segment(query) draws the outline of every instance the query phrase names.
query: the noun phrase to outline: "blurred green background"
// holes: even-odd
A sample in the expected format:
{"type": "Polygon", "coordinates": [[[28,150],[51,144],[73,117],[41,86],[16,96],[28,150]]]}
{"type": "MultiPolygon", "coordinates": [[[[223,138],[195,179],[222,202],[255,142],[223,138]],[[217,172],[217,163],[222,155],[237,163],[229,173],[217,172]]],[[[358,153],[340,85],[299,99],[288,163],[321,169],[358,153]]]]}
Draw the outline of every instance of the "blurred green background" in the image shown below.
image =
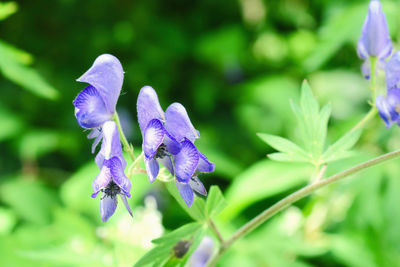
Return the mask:
{"type": "MultiPolygon", "coordinates": [[[[130,266],[150,248],[152,239],[191,221],[159,181],[150,186],[146,175],[134,176],[132,191],[133,221],[121,205],[108,223],[100,223],[99,200],[90,198],[92,181],[98,171],[90,151],[91,141],[86,139],[87,132],[78,127],[73,112],[72,100],[86,86],[74,81],[91,66],[95,58],[102,53],[111,53],[119,58],[125,70],[125,80],[118,106],[129,139],[139,150],[141,141],[136,115],[136,98],[141,86],[150,85],[157,89],[163,109],[175,101],[182,103],[187,109],[193,123],[203,136],[196,144],[216,165],[216,172],[200,177],[207,188],[214,184],[221,186],[229,205],[216,222],[226,236],[267,207],[294,190],[307,184],[313,171],[309,165],[272,162],[264,156],[272,149],[257,138],[258,131],[296,139],[295,117],[290,108],[289,99],[298,100],[301,81],[306,77],[321,104],[330,102],[333,108],[328,137],[332,143],[355,124],[368,110],[369,89],[359,70],[361,62],[357,57],[355,47],[368,6],[368,1],[289,0],[187,1],[126,1],[36,0],[32,1],[0,2],[0,175],[0,266],[130,266]]],[[[348,266],[353,267],[400,266],[400,166],[398,160],[364,172],[358,176],[330,186],[299,202],[235,244],[220,261],[220,266],[348,266]]],[[[371,157],[400,147],[398,127],[386,130],[383,123],[377,118],[369,124],[356,148],[359,153],[354,157],[329,165],[327,173],[332,174],[371,157]]],[[[394,42],[400,32],[399,1],[382,1],[394,42]]]]}

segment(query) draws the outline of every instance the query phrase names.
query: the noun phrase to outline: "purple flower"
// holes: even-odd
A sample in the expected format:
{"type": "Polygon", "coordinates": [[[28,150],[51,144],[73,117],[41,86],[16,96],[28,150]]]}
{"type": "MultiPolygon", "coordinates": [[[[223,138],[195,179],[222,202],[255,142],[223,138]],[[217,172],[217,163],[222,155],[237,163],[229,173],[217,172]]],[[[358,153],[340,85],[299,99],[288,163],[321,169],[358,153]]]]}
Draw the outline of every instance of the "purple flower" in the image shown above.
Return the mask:
{"type": "Polygon", "coordinates": [[[193,190],[198,193],[204,195],[208,194],[197,176],[200,172],[214,172],[214,164],[208,161],[207,157],[198,151],[194,144],[195,140],[200,137],[199,133],[192,124],[184,107],[178,103],[171,104],[164,113],[159,103],[157,95],[153,88],[147,86],[142,88],[139,94],[137,105],[139,123],[143,138],[143,151],[145,155],[145,159],[146,170],[151,183],[155,180],[159,171],[159,163],[162,163],[176,179],[176,184],[181,195],[189,207],[192,205],[194,197],[193,190]]]}
{"type": "Polygon", "coordinates": [[[208,236],[205,236],[202,240],[197,248],[190,257],[188,261],[188,266],[191,267],[205,267],[207,264],[213,253],[214,249],[214,243],[213,239],[208,236]]]}
{"type": "Polygon", "coordinates": [[[392,45],[389,33],[385,15],[382,10],[380,1],[376,0],[371,0],[369,4],[369,9],[368,14],[363,24],[362,33],[357,46],[359,56],[363,59],[367,59],[368,57],[372,56],[376,57],[380,59],[384,59],[390,55],[392,49],[392,45]]]}
{"type": "Polygon", "coordinates": [[[400,79],[400,51],[396,51],[390,59],[386,64],[385,67],[385,72],[387,89],[400,88],[400,83],[399,85],[400,79]]]}
{"type": "Polygon", "coordinates": [[[397,123],[400,127],[400,89],[398,88],[388,89],[387,95],[386,97],[382,96],[378,96],[376,99],[376,105],[378,109],[380,117],[384,120],[387,128],[389,128],[394,124],[392,123],[397,123]]]}
{"type": "Polygon", "coordinates": [[[116,105],[122,86],[124,73],[121,64],[117,58],[108,54],[104,54],[97,57],[90,69],[81,76],[77,81],[90,84],[80,92],[73,102],[75,109],[75,115],[79,124],[82,128],[89,129],[95,128],[100,126],[105,122],[112,119],[115,111],[116,105]]]}
{"type": "Polygon", "coordinates": [[[377,57],[379,66],[382,65],[384,59],[388,57],[391,53],[392,49],[392,45],[387,24],[385,15],[382,10],[380,1],[376,0],[371,0],[369,4],[369,10],[363,26],[361,36],[358,42],[357,49],[359,57],[365,60],[361,68],[363,74],[365,78],[369,79],[370,75],[370,63],[368,59],[370,57],[377,57]]]}
{"type": "Polygon", "coordinates": [[[113,214],[117,206],[117,195],[120,196],[128,212],[132,215],[132,213],[126,198],[131,196],[130,194],[131,184],[129,180],[124,174],[124,170],[126,166],[126,162],[122,156],[122,152],[117,125],[114,121],[106,121],[102,127],[102,133],[103,139],[100,151],[99,152],[95,159],[96,163],[100,169],[100,172],[94,180],[92,185],[93,191],[92,197],[95,198],[101,190],[102,194],[100,204],[100,212],[102,221],[107,221],[113,214]]]}

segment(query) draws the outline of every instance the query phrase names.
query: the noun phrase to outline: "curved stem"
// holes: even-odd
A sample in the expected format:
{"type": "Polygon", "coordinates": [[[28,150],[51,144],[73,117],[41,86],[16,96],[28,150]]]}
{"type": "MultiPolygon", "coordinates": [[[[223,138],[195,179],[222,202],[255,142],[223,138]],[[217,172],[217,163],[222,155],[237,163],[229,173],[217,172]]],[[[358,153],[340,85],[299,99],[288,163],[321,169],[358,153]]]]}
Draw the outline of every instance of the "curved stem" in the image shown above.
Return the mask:
{"type": "Polygon", "coordinates": [[[138,165],[143,158],[144,156],[144,152],[142,152],[132,163],[129,167],[128,170],[128,177],[130,177],[134,174],[133,173],[136,169],[138,165]]]}
{"type": "Polygon", "coordinates": [[[220,232],[212,219],[209,219],[208,224],[210,228],[215,234],[221,244],[225,242],[223,237],[221,233],[220,232]]]}
{"type": "Polygon", "coordinates": [[[276,214],[297,201],[307,196],[316,190],[322,187],[333,183],[353,174],[357,173],[363,170],[374,166],[386,161],[396,158],[400,156],[400,150],[396,150],[396,151],[388,153],[367,161],[323,180],[309,185],[293,193],[262,212],[235,232],[229,239],[222,243],[218,252],[211,260],[209,266],[214,266],[217,262],[220,256],[236,241],[259,226],[261,224],[276,214]]]}
{"type": "Polygon", "coordinates": [[[118,114],[115,112],[113,119],[117,125],[121,141],[122,141],[124,148],[125,151],[128,152],[129,155],[133,162],[134,160],[135,162],[135,157],[133,151],[133,146],[129,144],[129,143],[123,131],[118,114]]]}
{"type": "Polygon", "coordinates": [[[348,132],[352,132],[356,130],[364,127],[367,122],[373,118],[374,118],[378,111],[375,105],[373,105],[368,113],[348,132]]]}

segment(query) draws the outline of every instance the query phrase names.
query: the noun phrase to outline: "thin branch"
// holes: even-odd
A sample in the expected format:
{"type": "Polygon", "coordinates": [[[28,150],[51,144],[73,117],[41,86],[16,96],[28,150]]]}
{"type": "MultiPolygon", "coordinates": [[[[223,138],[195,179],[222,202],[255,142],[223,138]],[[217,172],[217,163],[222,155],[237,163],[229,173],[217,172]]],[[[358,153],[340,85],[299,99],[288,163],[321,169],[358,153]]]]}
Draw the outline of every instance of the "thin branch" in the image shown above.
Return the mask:
{"type": "Polygon", "coordinates": [[[128,152],[129,155],[133,162],[134,161],[135,161],[134,151],[133,150],[133,146],[129,144],[129,143],[123,131],[122,126],[120,122],[119,116],[118,116],[117,112],[115,112],[113,118],[113,119],[117,125],[119,133],[119,135],[123,144],[124,148],[125,151],[128,152]]]}
{"type": "Polygon", "coordinates": [[[316,177],[314,181],[313,182],[313,183],[317,183],[321,180],[324,175],[327,168],[327,164],[324,164],[319,172],[316,177]]]}
{"type": "Polygon", "coordinates": [[[216,235],[216,236],[218,239],[221,245],[222,244],[225,242],[223,237],[221,233],[220,232],[212,219],[209,219],[208,223],[211,229],[216,235]]]}
{"type": "Polygon", "coordinates": [[[315,183],[313,183],[293,193],[262,212],[235,232],[231,237],[222,244],[217,254],[210,260],[209,266],[214,266],[222,254],[236,241],[259,226],[261,224],[276,214],[297,201],[304,198],[315,191],[320,188],[338,181],[344,178],[389,160],[394,159],[400,156],[400,150],[396,150],[396,151],[388,153],[367,161],[330,177],[315,183]]]}

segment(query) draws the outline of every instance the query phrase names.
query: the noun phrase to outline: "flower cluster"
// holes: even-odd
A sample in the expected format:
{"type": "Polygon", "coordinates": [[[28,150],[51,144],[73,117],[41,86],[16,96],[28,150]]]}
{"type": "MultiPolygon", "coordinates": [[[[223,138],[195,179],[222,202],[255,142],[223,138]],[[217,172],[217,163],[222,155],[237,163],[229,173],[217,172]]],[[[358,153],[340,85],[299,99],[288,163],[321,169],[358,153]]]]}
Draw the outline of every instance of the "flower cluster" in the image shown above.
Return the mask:
{"type": "MultiPolygon", "coordinates": [[[[132,213],[127,201],[130,196],[131,183],[124,173],[127,164],[123,156],[118,127],[114,120],[116,116],[116,104],[121,91],[124,74],[121,64],[117,58],[108,54],[103,54],[97,58],[90,69],[80,77],[77,81],[90,84],[81,91],[73,102],[75,109],[75,115],[79,125],[83,128],[92,130],[87,137],[94,140],[92,147],[92,154],[101,141],[101,148],[94,159],[100,171],[93,183],[93,199],[101,192],[100,213],[103,221],[107,221],[114,213],[118,204],[117,195],[121,198],[127,210],[132,216],[132,213]]],[[[188,208],[192,205],[194,198],[194,192],[203,195],[207,194],[206,190],[198,177],[199,173],[214,172],[214,164],[209,161],[206,156],[199,151],[193,143],[200,137],[199,133],[192,124],[184,107],[178,103],[172,103],[164,113],[159,103],[157,95],[153,88],[146,86],[141,89],[137,102],[138,121],[143,138],[142,148],[144,155],[145,166],[150,182],[154,181],[158,175],[160,162],[174,176],[177,187],[188,208]]]]}
{"type": "Polygon", "coordinates": [[[138,97],[137,104],[138,120],[143,139],[143,143],[142,147],[144,154],[144,158],[146,169],[150,182],[155,180],[159,172],[159,163],[163,164],[175,178],[176,185],[181,195],[188,207],[192,205],[194,198],[194,191],[202,195],[206,195],[206,191],[202,183],[198,178],[198,174],[206,172],[213,172],[215,167],[196,147],[193,142],[200,137],[199,132],[193,126],[184,107],[178,103],[171,104],[164,113],[160,105],[156,92],[152,87],[146,86],[141,89],[138,97]]]}
{"type": "Polygon", "coordinates": [[[108,54],[103,54],[96,59],[90,69],[80,77],[77,81],[90,84],[80,92],[73,102],[75,109],[75,115],[79,125],[85,129],[92,129],[87,138],[95,138],[92,148],[93,154],[98,144],[102,141],[101,148],[96,157],[95,161],[100,170],[98,175],[93,182],[93,192],[92,197],[95,198],[101,190],[102,193],[100,204],[100,212],[102,221],[106,221],[112,216],[116,209],[118,200],[116,195],[120,196],[128,212],[132,215],[132,213],[126,198],[131,196],[130,193],[131,183],[124,173],[126,162],[122,154],[122,150],[117,126],[113,119],[115,113],[116,105],[122,87],[123,77],[123,70],[118,58],[108,54]]]}
{"type": "Polygon", "coordinates": [[[371,0],[369,4],[369,10],[362,29],[362,33],[358,43],[357,50],[359,55],[364,61],[361,69],[364,76],[368,79],[371,77],[371,71],[374,71],[374,76],[377,69],[383,69],[385,72],[387,91],[385,96],[379,95],[375,100],[376,106],[378,109],[380,117],[384,120],[387,128],[389,128],[395,123],[400,124],[400,51],[395,52],[391,57],[392,49],[392,45],[385,15],[382,10],[381,4],[379,0],[371,0]],[[371,62],[375,62],[376,66],[374,70],[371,69],[372,65],[371,62]],[[387,61],[385,60],[389,57],[391,58],[387,61]]]}

